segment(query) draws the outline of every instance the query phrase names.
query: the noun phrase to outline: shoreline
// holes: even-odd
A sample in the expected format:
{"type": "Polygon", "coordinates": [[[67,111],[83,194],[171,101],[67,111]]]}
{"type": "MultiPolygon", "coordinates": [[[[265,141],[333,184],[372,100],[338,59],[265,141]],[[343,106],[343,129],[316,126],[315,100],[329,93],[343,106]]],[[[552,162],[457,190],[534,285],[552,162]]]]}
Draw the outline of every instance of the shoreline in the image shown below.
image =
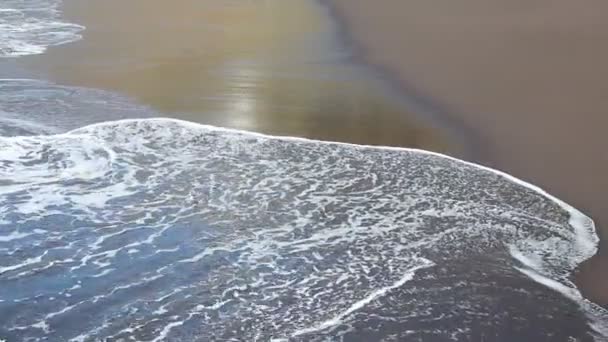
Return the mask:
{"type": "Polygon", "coordinates": [[[123,94],[170,116],[190,121],[281,135],[295,135],[324,140],[339,140],[353,143],[415,147],[459,155],[468,154],[462,136],[452,125],[412,110],[376,70],[353,60],[352,48],[341,38],[338,26],[327,12],[327,8],[309,0],[268,1],[261,6],[255,1],[226,6],[210,0],[184,2],[177,6],[169,6],[161,1],[145,2],[149,12],[138,17],[135,31],[130,13],[136,11],[145,1],[135,1],[126,7],[115,0],[93,1],[86,4],[73,0],[65,0],[62,7],[67,21],[84,24],[83,40],[48,50],[43,56],[29,56],[22,59],[21,65],[47,75],[52,81],[62,84],[108,90],[123,94]],[[112,6],[123,6],[123,15],[111,16],[112,6]],[[188,14],[187,20],[182,17],[184,11],[201,14],[188,14]],[[163,15],[164,21],[159,24],[157,17],[163,15]],[[271,20],[280,12],[280,19],[271,20]]]}
{"type": "MultiPolygon", "coordinates": [[[[403,75],[408,63],[399,61],[389,57],[391,52],[384,51],[380,49],[400,41],[386,29],[382,31],[369,23],[378,22],[374,19],[364,20],[352,13],[356,11],[363,13],[372,8],[382,7],[383,4],[367,4],[363,1],[358,1],[355,5],[352,1],[332,0],[321,0],[330,10],[335,19],[342,27],[341,33],[354,49],[360,61],[377,69],[407,98],[422,96],[429,103],[444,104],[437,107],[441,109],[434,115],[439,115],[467,128],[467,132],[480,132],[484,126],[470,124],[476,114],[467,114],[466,107],[451,99],[440,96],[431,96],[434,92],[428,85],[417,87],[411,85],[416,82],[414,77],[408,78],[403,75]],[[393,41],[379,42],[370,38],[388,37],[393,41]],[[362,30],[370,34],[366,36],[361,34],[362,30]]],[[[492,151],[496,145],[501,143],[500,138],[491,139],[475,134],[470,139],[478,148],[464,160],[497,170],[536,185],[568,203],[573,203],[574,207],[583,212],[595,222],[595,230],[600,240],[596,255],[582,263],[572,275],[573,280],[585,298],[587,298],[605,308],[608,308],[608,277],[598,277],[601,271],[608,266],[608,259],[605,254],[608,243],[602,226],[597,217],[597,210],[591,210],[588,204],[581,203],[580,196],[572,195],[556,186],[555,182],[547,181],[542,181],[542,175],[513,167],[500,158],[492,151]]],[[[396,7],[400,6],[390,3],[384,11],[397,10],[390,5],[396,7]]],[[[393,23],[392,30],[400,26],[393,23]]],[[[519,162],[526,162],[520,158],[519,162]]]]}
{"type": "MultiPolygon", "coordinates": [[[[351,33],[356,29],[351,21],[346,18],[336,4],[336,0],[314,0],[326,10],[331,21],[330,25],[338,37],[338,42],[346,47],[348,53],[345,62],[363,66],[368,66],[373,73],[379,75],[388,90],[395,93],[388,96],[398,100],[408,111],[420,116],[429,118],[435,128],[447,133],[451,141],[463,147],[458,152],[454,150],[446,153],[453,157],[485,167],[503,172],[517,179],[523,179],[527,182],[538,184],[539,188],[544,189],[558,198],[565,198],[550,187],[533,181],[502,166],[497,160],[493,160],[491,150],[485,143],[478,130],[472,125],[468,124],[461,111],[454,106],[446,105],[447,101],[441,101],[429,95],[433,92],[423,90],[412,82],[405,81],[388,65],[375,62],[370,56],[375,51],[360,40],[356,39],[356,35],[351,33]]],[[[579,267],[583,276],[593,273],[603,265],[594,265],[598,258],[592,259],[579,267]]],[[[596,300],[599,296],[593,291],[587,293],[588,287],[586,281],[581,281],[578,273],[577,285],[586,297],[596,300]]],[[[329,141],[340,141],[362,145],[366,145],[366,141],[346,141],[338,136],[322,137],[311,136],[308,138],[329,141]]],[[[61,46],[50,49],[48,53],[54,53],[60,56],[65,49],[70,50],[69,46],[61,46]]],[[[32,56],[35,60],[44,61],[47,56],[32,56]]],[[[566,197],[564,202],[575,203],[574,207],[581,208],[578,204],[566,197]]],[[[101,87],[103,89],[113,90],[120,94],[125,92],[113,88],[101,87]]],[[[253,129],[265,133],[276,134],[276,132],[253,129]]],[[[413,146],[414,149],[433,150],[423,147],[413,146]]],[[[602,232],[598,225],[596,231],[601,238],[602,232]]],[[[403,144],[390,146],[413,148],[403,144]]],[[[75,79],[75,85],[82,85],[79,79],[75,79]]],[[[238,128],[252,130],[248,127],[234,127],[238,128]]],[[[82,44],[82,40],[71,44],[82,44]]],[[[445,155],[446,151],[437,151],[445,155]]],[[[150,105],[146,101],[142,101],[146,105],[150,105]]],[[[212,126],[217,124],[211,121],[212,126]]],[[[187,117],[191,121],[197,121],[187,117]]],[[[286,136],[291,132],[285,132],[286,136]]],[[[600,254],[602,245],[600,242],[600,254]]],[[[600,304],[606,304],[600,300],[600,304]]],[[[53,81],[58,80],[51,77],[53,81]]]]}
{"type": "MultiPolygon", "coordinates": [[[[440,98],[436,99],[432,96],[433,92],[420,86],[409,78],[407,82],[398,71],[387,64],[377,63],[370,57],[376,49],[367,49],[365,42],[356,40],[357,35],[353,34],[356,28],[349,26],[349,22],[340,13],[339,9],[335,7],[332,0],[314,0],[326,9],[331,20],[331,24],[339,38],[337,42],[340,51],[346,55],[338,60],[354,65],[361,66],[363,71],[362,77],[351,79],[347,82],[363,82],[371,79],[376,81],[378,74],[381,82],[371,83],[372,87],[362,89],[373,89],[383,94],[380,98],[391,104],[387,107],[378,107],[370,106],[367,110],[372,112],[370,116],[387,123],[386,125],[372,126],[368,135],[364,130],[356,130],[359,141],[353,141],[342,138],[339,129],[349,130],[353,129],[348,122],[343,122],[326,136],[319,137],[309,132],[295,135],[284,126],[276,125],[283,130],[276,131],[265,129],[261,126],[246,126],[242,127],[237,124],[227,125],[212,122],[205,123],[206,117],[199,113],[199,121],[190,116],[181,116],[176,112],[166,111],[117,88],[107,87],[98,87],[94,85],[95,81],[79,75],[68,76],[79,68],[61,70],[57,75],[51,66],[47,70],[43,67],[31,70],[24,66],[33,65],[39,67],[45,63],[50,63],[47,65],[64,66],[71,64],[68,59],[63,64],[56,61],[64,56],[74,56],[74,51],[77,51],[76,55],[87,56],[83,54],[84,49],[79,49],[77,44],[90,44],[96,46],[95,40],[84,42],[78,42],[64,50],[66,46],[51,49],[49,58],[56,62],[47,62],[47,56],[41,56],[23,59],[25,63],[12,63],[47,79],[51,82],[68,86],[70,85],[103,91],[108,90],[112,93],[134,99],[135,104],[140,103],[146,106],[159,109],[158,117],[146,118],[128,117],[124,119],[114,120],[104,114],[98,115],[93,114],[90,118],[100,118],[102,122],[88,124],[76,129],[56,134],[59,136],[83,133],[88,134],[106,125],[112,126],[116,125],[120,126],[124,123],[144,121],[157,122],[169,121],[177,125],[209,128],[215,130],[227,131],[241,134],[257,136],[273,139],[295,141],[352,146],[363,151],[376,150],[387,150],[412,152],[411,156],[417,153],[435,156],[453,161],[461,167],[471,166],[468,173],[478,175],[477,170],[495,176],[496,181],[488,182],[485,188],[477,177],[470,177],[470,182],[458,182],[464,185],[464,194],[471,192],[471,185],[481,191],[482,195],[494,188],[497,183],[503,185],[496,188],[501,191],[512,186],[524,188],[530,193],[535,193],[549,202],[553,202],[549,207],[561,207],[559,219],[564,229],[554,233],[574,244],[564,255],[572,253],[575,261],[560,269],[560,277],[552,273],[550,268],[545,268],[542,262],[537,264],[536,253],[532,252],[529,258],[525,256],[517,249],[511,249],[515,244],[525,240],[520,233],[516,230],[511,242],[500,241],[497,245],[508,249],[505,260],[514,262],[514,264],[506,267],[518,274],[517,279],[521,276],[522,285],[530,281],[531,287],[539,286],[541,295],[527,298],[541,299],[544,294],[555,295],[559,303],[564,302],[568,304],[573,308],[573,312],[581,313],[581,329],[590,328],[599,333],[604,324],[593,326],[594,318],[604,315],[606,311],[600,308],[602,304],[585,293],[587,283],[579,284],[576,278],[577,271],[573,270],[575,264],[581,269],[580,260],[587,258],[598,250],[597,235],[601,235],[601,230],[595,226],[591,217],[583,212],[578,204],[570,205],[570,199],[561,200],[562,196],[551,189],[493,164],[500,164],[501,160],[497,157],[493,160],[492,146],[479,128],[468,119],[461,107],[455,106],[440,98]],[[395,140],[406,143],[403,145],[389,145],[377,144],[371,139],[384,140],[374,136],[384,132],[388,135],[394,132],[400,133],[405,136],[412,134],[411,141],[415,143],[423,141],[427,144],[431,141],[439,141],[439,135],[435,136],[430,134],[443,134],[441,138],[450,138],[444,141],[454,143],[451,151],[435,150],[430,149],[425,145],[407,145],[408,139],[395,140]],[[405,109],[401,112],[397,111],[388,116],[380,111],[393,105],[395,100],[405,109]],[[395,121],[395,114],[403,114],[403,121],[408,125],[402,126],[396,121],[391,125],[391,118],[395,121]],[[417,126],[417,122],[413,118],[418,116],[429,119],[422,122],[428,126],[417,126]],[[563,296],[572,300],[563,302],[563,296]],[[565,223],[569,216],[570,227],[565,223]],[[462,148],[456,152],[456,144],[462,148]],[[427,127],[418,131],[417,127],[427,127]],[[583,315],[582,311],[589,313],[589,315],[583,315]],[[578,312],[576,306],[583,310],[578,312]],[[345,51],[341,45],[347,46],[345,51]],[[93,85],[85,84],[92,81],[93,85]],[[69,81],[62,81],[62,77],[69,81]],[[506,181],[513,184],[502,183],[506,181]],[[48,76],[43,76],[47,71],[48,76]],[[570,273],[573,277],[567,277],[570,273]],[[593,302],[585,299],[590,298],[593,302]],[[596,311],[585,309],[596,309],[596,311]],[[575,237],[573,240],[570,234],[575,237]],[[559,282],[554,280],[559,278],[559,282]]],[[[543,327],[551,329],[578,325],[566,308],[565,315],[557,324],[553,325],[553,320],[557,317],[549,316],[548,320],[549,324],[543,327]]],[[[359,120],[355,112],[342,116],[337,113],[342,109],[325,106],[321,108],[320,113],[326,113],[334,119],[342,119],[354,116],[353,120],[359,120]]],[[[229,107],[241,111],[241,116],[246,117],[250,113],[254,118],[262,118],[252,114],[256,107],[256,101],[241,102],[241,107],[229,107]]],[[[519,208],[525,213],[533,206],[523,205],[521,200],[526,197],[515,197],[514,206],[508,208],[519,208]]],[[[354,93],[343,91],[335,93],[328,94],[328,98],[335,97],[340,94],[345,97],[357,97],[366,92],[354,93]]],[[[540,218],[548,207],[541,207],[542,210],[529,215],[528,218],[540,218]]],[[[482,248],[489,246],[472,239],[466,241],[476,247],[482,248]]],[[[467,261],[461,264],[475,272],[480,271],[475,266],[475,260],[470,265],[467,261]]],[[[80,62],[83,69],[88,63],[95,68],[102,58],[94,62],[80,62]]],[[[237,98],[250,100],[258,94],[250,90],[249,96],[241,96],[237,98]]],[[[521,227],[533,230],[538,222],[531,220],[532,224],[525,224],[521,227]]],[[[534,292],[528,292],[526,287],[515,287],[528,296],[534,292]]],[[[281,101],[281,97],[287,93],[277,92],[274,101],[281,101]]],[[[483,218],[491,212],[484,208],[479,217],[483,218]]],[[[593,267],[585,273],[593,275],[599,267],[593,267]]],[[[313,112],[310,118],[314,120],[323,120],[313,112]]],[[[448,264],[454,260],[453,254],[449,254],[445,260],[449,260],[448,264]]],[[[371,123],[365,121],[359,122],[364,128],[371,123]]],[[[547,311],[546,306],[537,306],[539,311],[547,311]]],[[[136,58],[131,61],[131,66],[138,66],[136,58]]],[[[107,61],[108,66],[112,65],[117,61],[113,59],[107,61]]],[[[87,112],[79,112],[79,117],[87,117],[87,112]]],[[[487,284],[495,284],[491,278],[490,281],[479,281],[487,284]]],[[[451,195],[455,188],[449,189],[444,192],[451,195]]],[[[163,333],[166,338],[170,330],[164,329],[163,333]]],[[[499,295],[492,298],[498,299],[509,297],[499,295]]],[[[387,287],[388,290],[396,289],[400,286],[387,287]]],[[[202,57],[195,54],[192,59],[199,59],[202,57]]],[[[292,92],[303,88],[289,88],[292,92]]],[[[160,43],[158,49],[166,52],[160,43]]],[[[328,80],[337,74],[328,74],[328,80]]],[[[397,175],[400,170],[396,169],[392,176],[397,175]]],[[[467,224],[466,227],[478,227],[473,224],[467,224]]],[[[369,98],[363,100],[374,100],[374,94],[369,98]]],[[[561,257],[560,253],[556,253],[556,260],[561,257]]],[[[427,168],[429,164],[421,164],[423,168],[427,168]]],[[[224,101],[230,102],[231,98],[227,97],[224,101]]],[[[544,325],[532,324],[536,327],[542,327],[544,325]]],[[[174,79],[167,78],[166,82],[170,82],[174,79]]],[[[287,102],[294,101],[294,98],[289,98],[287,102]]],[[[257,110],[269,108],[261,106],[257,110]]],[[[307,102],[297,103],[304,106],[307,102]]],[[[344,315],[350,314],[349,308],[344,315]]],[[[492,268],[493,272],[501,268],[492,268]]],[[[366,200],[362,202],[369,202],[369,196],[366,200]]],[[[547,222],[555,222],[548,218],[547,222]]],[[[150,35],[155,35],[152,29],[150,35]]],[[[134,85],[139,80],[133,80],[134,85]]],[[[404,190],[408,187],[399,187],[404,190]]],[[[168,327],[173,325],[169,322],[168,327]]],[[[308,77],[319,77],[312,75],[308,77]]],[[[144,59],[142,63],[147,63],[144,59]]],[[[43,107],[48,110],[48,106],[43,107]]],[[[154,86],[153,82],[149,82],[154,86]]],[[[382,103],[379,99],[378,103],[382,103]]]]}
{"type": "Polygon", "coordinates": [[[461,152],[448,155],[459,159],[472,160],[476,157],[488,153],[481,147],[480,138],[473,128],[468,126],[465,121],[460,119],[455,109],[440,101],[412,83],[402,79],[387,66],[373,62],[368,57],[368,50],[362,42],[356,39],[352,33],[349,21],[340,12],[333,0],[313,0],[327,10],[328,15],[335,24],[335,29],[340,41],[346,45],[351,52],[350,59],[355,64],[370,68],[373,72],[377,74],[402,104],[407,109],[429,119],[451,133],[451,137],[455,139],[463,148],[461,152]]]}

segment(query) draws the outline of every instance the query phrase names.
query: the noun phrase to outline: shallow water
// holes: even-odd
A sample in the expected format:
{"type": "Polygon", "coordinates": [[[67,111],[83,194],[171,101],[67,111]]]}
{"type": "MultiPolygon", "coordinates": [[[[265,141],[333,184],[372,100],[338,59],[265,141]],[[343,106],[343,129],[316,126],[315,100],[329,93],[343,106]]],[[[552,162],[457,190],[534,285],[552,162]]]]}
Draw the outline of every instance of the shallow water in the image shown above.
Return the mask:
{"type": "Polygon", "coordinates": [[[606,149],[605,132],[608,125],[608,101],[606,84],[608,69],[604,67],[608,54],[608,22],[604,15],[608,10],[608,2],[588,0],[574,2],[565,0],[514,1],[508,0],[466,0],[455,2],[448,0],[431,1],[421,0],[396,1],[392,0],[330,0],[348,27],[349,31],[365,53],[366,60],[387,69],[395,78],[415,86],[450,108],[454,118],[463,122],[475,133],[481,142],[474,156],[466,158],[501,169],[539,185],[575,205],[594,218],[602,241],[598,255],[583,266],[576,280],[587,295],[608,308],[608,202],[604,199],[608,189],[608,158],[604,158],[606,149]]]}
{"type": "Polygon", "coordinates": [[[100,88],[125,94],[170,116],[190,121],[261,132],[369,144],[417,147],[437,151],[460,153],[464,148],[456,138],[460,133],[409,110],[378,74],[352,61],[352,51],[342,43],[337,28],[324,8],[309,0],[263,0],[247,1],[185,0],[173,5],[161,0],[107,0],[85,1],[72,0],[65,3],[66,18],[87,26],[81,41],[50,50],[42,56],[32,56],[18,60],[21,65],[46,75],[59,84],[100,88]]]}
{"type": "MultiPolygon", "coordinates": [[[[392,341],[604,341],[608,313],[582,297],[570,279],[576,266],[595,253],[598,244],[592,221],[575,209],[535,187],[498,172],[426,151],[354,145],[263,135],[153,117],[169,116],[267,132],[346,141],[457,150],[433,124],[409,113],[373,73],[348,62],[349,53],[336,43],[332,27],[318,18],[326,12],[305,1],[205,1],[188,3],[211,20],[200,27],[200,21],[171,21],[185,10],[148,0],[150,13],[167,7],[164,36],[138,36],[162,40],[191,30],[211,40],[186,52],[182,41],[170,41],[174,49],[159,49],[143,43],[131,49],[137,25],[123,25],[141,2],[128,2],[120,13],[104,17],[115,1],[70,2],[69,14],[89,15],[83,41],[0,64],[0,69],[25,78],[0,78],[0,340],[16,341],[207,341],[211,340],[392,341]],[[259,39],[250,45],[237,39],[244,31],[259,39]],[[232,28],[234,32],[216,38],[208,34],[232,28]],[[57,81],[34,80],[31,75],[45,74],[57,81]],[[93,87],[122,91],[126,96],[93,87]]],[[[151,16],[141,13],[141,27],[159,28],[151,16]]]]}
{"type": "Polygon", "coordinates": [[[305,340],[396,340],[407,338],[431,341],[478,339],[548,341],[591,341],[604,320],[605,312],[583,299],[568,278],[577,264],[594,254],[597,241],[591,221],[574,209],[506,176],[452,159],[419,151],[368,147],[269,137],[166,119],[117,121],[85,127],[60,135],[1,138],[0,229],[0,281],[1,334],[13,339],[52,337],[61,340],[228,340],[284,339],[305,340]]]}
{"type": "Polygon", "coordinates": [[[159,113],[143,106],[134,104],[132,100],[114,93],[88,88],[62,86],[46,81],[32,79],[13,78],[15,79],[0,79],[0,136],[17,136],[61,133],[90,124],[106,120],[114,120],[137,117],[141,118],[159,116],[159,113]]]}
{"type": "Polygon", "coordinates": [[[58,0],[3,0],[0,4],[0,58],[23,56],[44,53],[49,46],[59,45],[75,41],[81,38],[79,33],[85,28],[79,25],[63,21],[60,17],[60,13],[58,8],[62,2],[58,0]]]}

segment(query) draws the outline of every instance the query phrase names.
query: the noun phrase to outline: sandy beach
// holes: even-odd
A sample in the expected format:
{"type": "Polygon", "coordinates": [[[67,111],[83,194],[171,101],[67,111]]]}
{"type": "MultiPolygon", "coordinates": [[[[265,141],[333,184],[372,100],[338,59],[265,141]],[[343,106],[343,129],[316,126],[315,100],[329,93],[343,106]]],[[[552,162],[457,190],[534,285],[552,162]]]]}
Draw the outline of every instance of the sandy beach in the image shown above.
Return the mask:
{"type": "Polygon", "coordinates": [[[255,341],[259,340],[346,341],[603,341],[608,335],[608,312],[595,303],[608,304],[606,264],[597,256],[598,237],[587,214],[595,218],[600,229],[607,220],[601,194],[608,184],[602,177],[608,166],[601,144],[608,100],[604,98],[605,25],[600,14],[608,6],[584,0],[585,4],[464,0],[460,3],[411,1],[313,0],[36,0],[0,3],[0,121],[0,342],[30,340],[255,341]]]}
{"type": "MultiPolygon", "coordinates": [[[[605,149],[605,131],[608,126],[608,82],[608,69],[603,66],[608,58],[608,21],[604,20],[608,4],[600,1],[547,1],[529,2],[465,0],[457,3],[449,1],[430,2],[419,0],[406,1],[384,0],[371,2],[363,0],[332,0],[333,5],[362,51],[367,61],[385,68],[405,82],[416,85],[420,90],[450,107],[455,118],[474,129],[480,136],[483,148],[475,161],[498,168],[539,185],[593,216],[600,235],[608,236],[604,228],[608,220],[608,205],[604,199],[608,186],[608,160],[605,149]]],[[[586,263],[577,277],[587,296],[608,305],[608,259],[605,242],[599,256],[586,263]]]]}
{"type": "MultiPolygon", "coordinates": [[[[338,26],[323,8],[307,0],[247,2],[181,1],[179,6],[169,6],[163,1],[136,0],[126,3],[116,0],[88,1],[67,0],[62,7],[66,19],[85,25],[84,40],[48,50],[45,54],[19,59],[18,66],[44,74],[60,84],[104,89],[125,94],[168,115],[191,121],[270,133],[367,144],[413,147],[443,152],[504,170],[547,189],[593,217],[600,231],[608,210],[602,195],[608,188],[608,163],[603,143],[603,131],[608,125],[607,69],[598,68],[608,59],[608,50],[603,43],[608,35],[601,12],[607,5],[591,1],[585,6],[564,1],[535,4],[471,0],[459,4],[385,0],[372,3],[361,0],[335,0],[330,3],[338,15],[338,26]],[[446,109],[435,119],[404,106],[398,96],[409,97],[412,88],[446,109]],[[352,62],[354,56],[387,72],[379,76],[352,62]],[[382,75],[407,83],[401,94],[390,87],[382,75]],[[355,55],[342,43],[345,37],[355,44],[355,55]],[[475,145],[470,149],[461,137],[475,145]]],[[[605,264],[601,255],[583,266],[579,278],[589,297],[608,304],[608,275],[597,281],[605,264]]]]}
{"type": "Polygon", "coordinates": [[[165,1],[136,0],[127,2],[115,0],[89,1],[67,0],[62,7],[65,19],[87,26],[82,41],[48,50],[44,55],[26,57],[19,62],[26,68],[41,72],[60,84],[104,89],[125,94],[170,116],[202,123],[282,135],[290,135],[367,144],[408,146],[445,152],[460,155],[463,148],[439,122],[433,122],[403,106],[381,79],[362,66],[351,63],[350,51],[339,41],[335,26],[325,8],[307,0],[218,2],[189,0],[170,5],[165,1]]]}

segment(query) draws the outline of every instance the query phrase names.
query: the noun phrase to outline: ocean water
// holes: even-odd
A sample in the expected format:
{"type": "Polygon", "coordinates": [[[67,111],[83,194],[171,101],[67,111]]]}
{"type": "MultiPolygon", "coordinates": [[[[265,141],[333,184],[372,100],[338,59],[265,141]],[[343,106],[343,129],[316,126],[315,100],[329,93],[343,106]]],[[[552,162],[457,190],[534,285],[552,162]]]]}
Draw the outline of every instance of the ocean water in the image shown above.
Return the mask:
{"type": "Polygon", "coordinates": [[[575,209],[526,184],[499,173],[439,155],[415,150],[371,147],[267,136],[206,126],[170,119],[134,119],[89,125],[63,134],[7,137],[0,138],[0,313],[0,334],[9,340],[108,341],[313,340],[384,340],[465,341],[486,338],[495,341],[590,341],[601,336],[606,313],[582,297],[569,278],[575,266],[595,253],[597,241],[592,221],[575,209]]]}
{"type": "MultiPolygon", "coordinates": [[[[577,266],[596,252],[598,240],[591,218],[534,186],[497,171],[426,151],[398,148],[362,146],[259,134],[161,118],[162,114],[109,91],[58,85],[41,79],[0,79],[0,341],[578,341],[606,341],[608,312],[582,297],[570,277],[577,266]]],[[[80,26],[60,21],[56,2],[4,1],[0,10],[5,46],[0,50],[6,57],[40,53],[47,47],[79,39],[80,26]]]]}
{"type": "Polygon", "coordinates": [[[59,133],[101,121],[109,121],[137,117],[141,118],[157,116],[160,114],[141,105],[135,105],[132,100],[114,93],[90,88],[62,86],[45,80],[19,78],[0,79],[0,136],[17,136],[59,133]]]}
{"type": "Polygon", "coordinates": [[[3,0],[0,4],[0,57],[15,57],[43,53],[47,47],[71,42],[81,39],[80,33],[85,27],[75,24],[62,21],[58,8],[61,4],[61,0],[3,0]]]}

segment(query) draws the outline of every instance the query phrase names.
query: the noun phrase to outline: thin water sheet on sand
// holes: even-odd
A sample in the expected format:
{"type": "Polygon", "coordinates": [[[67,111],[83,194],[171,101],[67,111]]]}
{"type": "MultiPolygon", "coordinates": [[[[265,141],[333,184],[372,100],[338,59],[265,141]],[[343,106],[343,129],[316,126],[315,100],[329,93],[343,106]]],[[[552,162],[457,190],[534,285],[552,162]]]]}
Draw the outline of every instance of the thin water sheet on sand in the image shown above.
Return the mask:
{"type": "Polygon", "coordinates": [[[58,9],[61,4],[61,0],[3,0],[0,4],[0,57],[16,57],[42,53],[46,51],[47,47],[71,42],[81,39],[80,33],[84,28],[83,26],[66,22],[62,20],[58,9]]]}

